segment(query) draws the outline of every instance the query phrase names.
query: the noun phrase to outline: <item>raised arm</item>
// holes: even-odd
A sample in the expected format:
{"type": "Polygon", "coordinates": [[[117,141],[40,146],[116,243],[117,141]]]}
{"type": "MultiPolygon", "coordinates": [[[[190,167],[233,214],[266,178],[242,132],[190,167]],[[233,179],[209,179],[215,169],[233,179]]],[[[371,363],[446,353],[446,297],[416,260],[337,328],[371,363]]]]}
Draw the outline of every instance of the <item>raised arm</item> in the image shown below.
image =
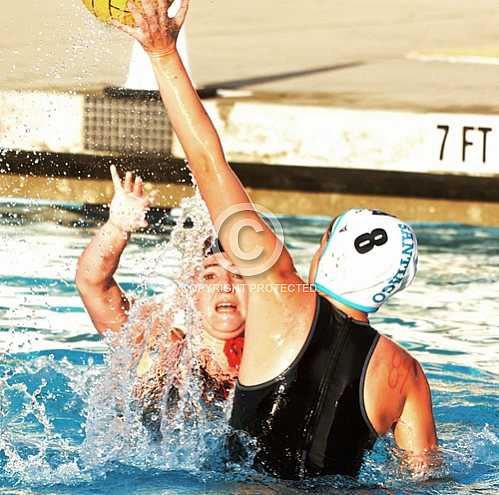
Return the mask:
{"type": "Polygon", "coordinates": [[[118,331],[127,320],[130,302],[114,278],[114,274],[118,266],[120,258],[130,238],[131,233],[147,225],[145,217],[148,207],[148,199],[144,197],[141,178],[137,177],[133,181],[133,174],[127,172],[123,186],[114,165],[111,171],[115,192],[110,208],[109,220],[102,226],[79,258],[75,281],[83,302],[96,329],[101,333],[108,331],[118,331]]]}
{"type": "Polygon", "coordinates": [[[168,115],[185,152],[192,172],[210,212],[212,219],[225,250],[233,262],[244,273],[245,267],[253,273],[272,265],[266,274],[273,273],[282,274],[295,273],[290,256],[279,240],[254,208],[243,186],[226,161],[219,137],[188,76],[176,48],[176,38],[186,15],[189,1],[183,0],[176,17],[170,18],[167,12],[173,0],[142,0],[142,8],[129,1],[129,8],[138,27],[132,29],[117,22],[113,23],[140,42],[150,57],[168,115]],[[276,252],[280,253],[276,263],[268,263],[276,252]],[[254,256],[241,256],[242,253],[260,253],[256,260],[254,256]]]}

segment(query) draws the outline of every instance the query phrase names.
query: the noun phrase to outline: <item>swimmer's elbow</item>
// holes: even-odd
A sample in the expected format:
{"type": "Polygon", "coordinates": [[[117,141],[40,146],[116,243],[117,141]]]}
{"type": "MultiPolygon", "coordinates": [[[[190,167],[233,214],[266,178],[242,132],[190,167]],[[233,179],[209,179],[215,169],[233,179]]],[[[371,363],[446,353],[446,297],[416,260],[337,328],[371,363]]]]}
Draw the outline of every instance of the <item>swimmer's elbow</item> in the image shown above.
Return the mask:
{"type": "Polygon", "coordinates": [[[88,292],[90,288],[96,284],[91,282],[94,282],[87,269],[82,266],[80,262],[78,262],[74,281],[77,289],[80,293],[84,292],[88,292]]]}
{"type": "Polygon", "coordinates": [[[81,295],[94,293],[97,291],[105,291],[110,285],[109,281],[103,280],[102,277],[96,276],[89,271],[88,269],[83,267],[78,264],[74,280],[75,285],[81,295]]]}
{"type": "Polygon", "coordinates": [[[218,169],[217,163],[215,159],[212,155],[204,153],[200,153],[195,156],[188,159],[189,167],[191,170],[196,181],[200,187],[207,186],[214,186],[220,182],[220,172],[218,169]]]}
{"type": "Polygon", "coordinates": [[[76,287],[80,293],[85,290],[88,286],[88,278],[80,265],[80,263],[78,263],[74,281],[76,287]]]}
{"type": "Polygon", "coordinates": [[[188,150],[185,150],[189,167],[197,180],[210,177],[210,181],[218,176],[223,176],[224,173],[231,170],[219,141],[218,140],[214,142],[204,142],[188,150]]]}

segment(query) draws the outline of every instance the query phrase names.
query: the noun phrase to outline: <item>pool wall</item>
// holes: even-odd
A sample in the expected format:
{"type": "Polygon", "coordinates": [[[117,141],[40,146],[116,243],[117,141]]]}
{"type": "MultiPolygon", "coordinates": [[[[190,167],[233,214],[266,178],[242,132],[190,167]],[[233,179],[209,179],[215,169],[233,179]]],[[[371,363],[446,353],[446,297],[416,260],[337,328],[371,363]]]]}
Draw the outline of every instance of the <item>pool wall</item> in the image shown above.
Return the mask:
{"type": "MultiPolygon", "coordinates": [[[[401,109],[356,108],[340,98],[336,101],[312,94],[294,95],[209,90],[203,92],[205,106],[220,134],[229,160],[257,203],[281,214],[334,214],[339,210],[354,206],[383,208],[413,220],[450,221],[489,225],[499,224],[499,140],[499,116],[472,108],[450,113],[437,112],[432,107],[401,109]]],[[[159,206],[172,207],[189,191],[190,178],[182,163],[182,150],[171,130],[156,92],[107,89],[92,92],[34,91],[0,91],[0,192],[1,196],[77,201],[85,203],[106,203],[112,193],[107,170],[111,161],[133,168],[160,185],[159,206]],[[47,177],[51,178],[51,187],[47,187],[47,177]]]]}

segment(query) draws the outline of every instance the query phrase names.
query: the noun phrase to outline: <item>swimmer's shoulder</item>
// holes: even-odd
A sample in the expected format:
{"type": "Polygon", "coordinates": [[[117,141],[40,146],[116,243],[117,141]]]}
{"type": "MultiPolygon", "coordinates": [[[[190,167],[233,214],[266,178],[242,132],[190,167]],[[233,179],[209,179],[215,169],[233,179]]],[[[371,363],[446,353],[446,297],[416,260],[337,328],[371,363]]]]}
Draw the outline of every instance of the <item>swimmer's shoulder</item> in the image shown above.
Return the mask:
{"type": "Polygon", "coordinates": [[[371,359],[370,366],[380,366],[385,365],[388,361],[397,360],[401,360],[405,363],[408,363],[415,359],[410,355],[410,353],[390,338],[380,334],[379,339],[371,359]]]}
{"type": "Polygon", "coordinates": [[[410,387],[420,376],[422,369],[418,361],[405,349],[386,336],[380,335],[379,339],[368,366],[368,374],[377,374],[385,379],[385,383],[390,388],[396,391],[402,396],[406,395],[410,387]]]}
{"type": "Polygon", "coordinates": [[[381,335],[367,367],[366,377],[364,387],[364,400],[368,417],[378,433],[383,436],[401,416],[407,399],[412,393],[426,381],[421,365],[409,352],[387,337],[381,335]]]}
{"type": "Polygon", "coordinates": [[[368,370],[364,398],[369,400],[369,410],[366,406],[366,412],[378,434],[383,435],[392,429],[397,445],[410,453],[419,455],[430,451],[436,447],[437,443],[435,424],[433,414],[431,392],[427,378],[420,363],[404,349],[389,339],[385,337],[381,340],[379,349],[373,354],[375,368],[368,370]],[[379,382],[371,378],[378,372],[379,382]],[[370,390],[366,391],[368,379],[370,390]]]}

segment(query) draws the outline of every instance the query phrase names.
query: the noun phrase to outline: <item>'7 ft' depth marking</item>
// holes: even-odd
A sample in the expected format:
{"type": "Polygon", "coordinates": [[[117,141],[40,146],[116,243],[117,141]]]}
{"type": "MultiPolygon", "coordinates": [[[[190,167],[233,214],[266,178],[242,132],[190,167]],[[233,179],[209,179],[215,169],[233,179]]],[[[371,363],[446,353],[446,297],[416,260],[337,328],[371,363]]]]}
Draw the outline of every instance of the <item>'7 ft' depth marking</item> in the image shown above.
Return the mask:
{"type": "MultiPolygon", "coordinates": [[[[466,162],[466,154],[467,148],[476,144],[468,139],[468,133],[472,131],[476,132],[480,132],[482,135],[482,162],[486,164],[487,154],[487,139],[488,135],[493,129],[489,127],[479,127],[463,126],[462,131],[462,162],[466,162]]],[[[449,125],[437,125],[437,128],[444,131],[444,135],[442,141],[440,152],[440,161],[444,161],[445,147],[446,143],[448,135],[449,135],[450,127],[449,125]]]]}

